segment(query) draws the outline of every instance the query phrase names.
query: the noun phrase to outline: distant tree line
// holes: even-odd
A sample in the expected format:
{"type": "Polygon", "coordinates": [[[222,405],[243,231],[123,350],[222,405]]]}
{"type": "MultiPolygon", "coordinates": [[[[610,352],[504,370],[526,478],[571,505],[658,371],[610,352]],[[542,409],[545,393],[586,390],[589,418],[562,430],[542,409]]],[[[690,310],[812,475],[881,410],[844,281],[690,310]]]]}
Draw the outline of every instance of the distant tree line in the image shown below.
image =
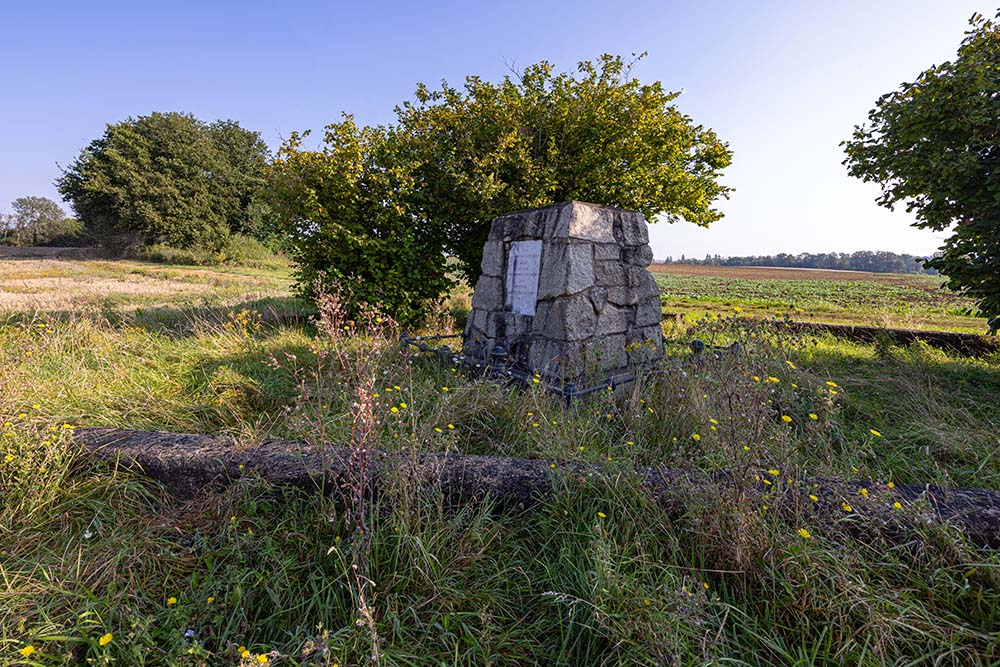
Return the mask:
{"type": "Polygon", "coordinates": [[[27,196],[15,199],[11,206],[12,212],[8,214],[0,213],[0,245],[17,246],[32,246],[57,245],[72,246],[85,245],[90,241],[85,236],[83,223],[73,218],[69,218],[57,203],[47,198],[38,196],[27,196]]]}
{"type": "Polygon", "coordinates": [[[774,255],[723,257],[719,255],[706,255],[704,259],[689,258],[683,255],[678,260],[668,256],[662,263],[669,264],[675,263],[686,264],[726,266],[742,266],[802,268],[848,270],[881,273],[921,273],[937,275],[938,271],[932,268],[924,268],[924,263],[929,258],[883,251],[859,251],[851,253],[800,253],[796,254],[782,253],[774,255]]]}

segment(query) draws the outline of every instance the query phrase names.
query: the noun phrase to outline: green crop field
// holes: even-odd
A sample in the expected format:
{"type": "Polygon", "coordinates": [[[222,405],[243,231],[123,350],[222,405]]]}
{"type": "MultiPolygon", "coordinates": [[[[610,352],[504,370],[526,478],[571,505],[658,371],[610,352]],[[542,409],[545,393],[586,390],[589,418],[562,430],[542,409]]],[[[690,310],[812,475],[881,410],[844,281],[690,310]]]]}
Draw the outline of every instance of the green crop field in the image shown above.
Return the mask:
{"type": "Polygon", "coordinates": [[[652,266],[660,290],[664,310],[696,318],[708,312],[730,311],[737,306],[750,315],[789,316],[795,319],[892,327],[982,332],[986,329],[983,319],[975,317],[975,303],[943,287],[943,278],[924,275],[871,274],[852,272],[799,269],[765,269],[753,267],[723,267],[676,265],[652,266]]]}
{"type": "MultiPolygon", "coordinates": [[[[927,502],[899,502],[894,484],[1000,488],[1000,358],[958,358],[924,346],[878,347],[794,335],[746,314],[796,307],[869,317],[892,304],[881,298],[892,287],[749,280],[721,285],[662,276],[668,311],[677,298],[724,315],[701,319],[695,332],[667,333],[668,362],[622,397],[608,391],[567,406],[536,384],[524,389],[483,379],[398,346],[399,331],[373,313],[364,321],[348,321],[330,309],[318,327],[299,319],[283,323],[268,314],[306,312],[291,294],[289,271],[43,260],[0,263],[0,665],[705,665],[991,665],[1000,659],[1000,553],[969,541],[957,527],[927,521],[927,502]],[[534,507],[494,512],[488,503],[452,509],[432,487],[420,487],[401,470],[372,497],[360,493],[346,506],[328,496],[272,486],[250,473],[228,488],[181,504],[136,471],[82,457],[72,435],[82,425],[221,434],[243,449],[271,436],[406,453],[437,452],[542,458],[555,465],[553,493],[534,507]],[[657,503],[631,474],[641,465],[667,465],[694,480],[728,479],[730,486],[674,488],[672,504],[657,503]],[[848,494],[822,484],[807,489],[822,511],[812,512],[793,501],[804,479],[856,479],[860,487],[848,494]],[[693,335],[720,345],[739,340],[741,353],[694,359],[687,344],[693,335]],[[563,462],[600,465],[608,476],[582,480],[560,477],[563,462]]],[[[929,317],[951,318],[949,306],[898,284],[929,317]]]]}

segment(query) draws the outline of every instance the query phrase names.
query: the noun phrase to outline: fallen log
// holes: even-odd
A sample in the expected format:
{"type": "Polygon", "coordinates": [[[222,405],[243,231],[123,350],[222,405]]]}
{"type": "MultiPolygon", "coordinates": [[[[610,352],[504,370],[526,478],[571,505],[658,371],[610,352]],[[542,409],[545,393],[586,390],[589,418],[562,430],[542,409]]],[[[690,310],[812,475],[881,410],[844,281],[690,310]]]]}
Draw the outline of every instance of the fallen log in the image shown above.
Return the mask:
{"type": "MultiPolygon", "coordinates": [[[[273,485],[341,494],[350,474],[352,449],[310,445],[296,441],[273,439],[240,450],[230,440],[218,436],[101,428],[77,428],[74,436],[88,459],[115,462],[135,468],[156,481],[178,500],[187,500],[252,475],[273,485]]],[[[712,475],[661,466],[625,470],[578,462],[421,452],[371,451],[370,456],[375,487],[384,476],[404,469],[409,478],[423,485],[436,485],[451,504],[470,504],[489,497],[498,508],[529,507],[558,488],[559,481],[635,474],[643,487],[660,502],[681,510],[691,498],[714,498],[733,487],[733,478],[725,472],[712,475]]],[[[788,495],[799,511],[812,515],[852,519],[861,531],[899,528],[899,503],[910,520],[953,524],[962,530],[971,542],[981,546],[1000,547],[1000,492],[994,490],[896,484],[825,478],[785,481],[792,493],[788,495]]],[[[774,492],[774,487],[760,481],[754,485],[755,503],[774,492]]]]}

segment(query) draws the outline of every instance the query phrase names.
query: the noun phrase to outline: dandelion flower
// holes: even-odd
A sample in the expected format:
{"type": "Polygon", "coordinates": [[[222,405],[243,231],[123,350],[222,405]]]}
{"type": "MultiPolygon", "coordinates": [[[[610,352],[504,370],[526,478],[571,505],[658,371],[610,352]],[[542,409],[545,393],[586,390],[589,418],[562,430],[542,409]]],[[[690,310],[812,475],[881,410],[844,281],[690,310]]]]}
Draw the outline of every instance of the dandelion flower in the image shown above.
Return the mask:
{"type": "Polygon", "coordinates": [[[790,423],[792,421],[792,417],[791,417],[787,415],[782,415],[781,420],[786,423],[790,423]]]}
{"type": "Polygon", "coordinates": [[[100,637],[98,641],[99,645],[103,647],[109,643],[113,640],[113,634],[109,632],[100,637]]]}
{"type": "Polygon", "coordinates": [[[268,662],[268,656],[265,654],[259,654],[257,657],[257,662],[260,664],[264,664],[268,662]]]}
{"type": "Polygon", "coordinates": [[[644,598],[643,601],[643,605],[649,607],[647,606],[651,606],[652,603],[650,599],[646,598],[644,598]]]}
{"type": "Polygon", "coordinates": [[[853,511],[853,509],[851,505],[846,502],[842,502],[841,506],[844,512],[845,512],[849,513],[853,511]]]}
{"type": "Polygon", "coordinates": [[[448,386],[443,386],[442,389],[442,391],[447,392],[450,390],[448,386]]]}
{"type": "Polygon", "coordinates": [[[814,413],[809,413],[808,416],[811,420],[818,420],[818,415],[814,413]]]}
{"type": "Polygon", "coordinates": [[[408,407],[407,403],[403,402],[402,401],[399,405],[400,410],[401,409],[405,409],[408,407]]]}
{"type": "Polygon", "coordinates": [[[900,502],[896,501],[893,504],[893,508],[898,510],[903,508],[900,502]]]}
{"type": "Polygon", "coordinates": [[[434,431],[437,433],[443,433],[443,430],[439,427],[434,427],[434,431]]]}
{"type": "Polygon", "coordinates": [[[173,605],[177,603],[177,598],[172,596],[167,599],[167,605],[173,605]]]}
{"type": "Polygon", "coordinates": [[[799,535],[800,536],[804,539],[810,539],[811,537],[811,533],[805,528],[801,528],[797,530],[799,535]]]}
{"type": "Polygon", "coordinates": [[[880,432],[874,429],[870,429],[870,432],[872,436],[877,437],[881,437],[882,435],[880,432]]]}
{"type": "Polygon", "coordinates": [[[395,414],[399,412],[399,408],[395,406],[394,406],[390,408],[390,411],[395,414]]]}
{"type": "Polygon", "coordinates": [[[738,314],[743,312],[743,309],[739,306],[733,306],[733,311],[738,314]]]}
{"type": "Polygon", "coordinates": [[[759,382],[760,381],[760,377],[754,374],[753,379],[755,382],[759,382]]]}
{"type": "Polygon", "coordinates": [[[8,463],[12,462],[14,460],[14,456],[8,453],[4,457],[4,461],[8,463]]]}
{"type": "Polygon", "coordinates": [[[773,476],[777,477],[780,473],[781,472],[777,469],[770,469],[766,472],[772,476],[773,476]]]}
{"type": "Polygon", "coordinates": [[[241,658],[245,659],[249,657],[250,653],[246,648],[245,646],[241,646],[237,649],[241,658]]]}
{"type": "Polygon", "coordinates": [[[710,418],[709,423],[713,425],[718,425],[719,423],[716,419],[712,418],[710,418]]]}
{"type": "Polygon", "coordinates": [[[750,451],[750,447],[747,445],[743,445],[743,450],[746,451],[750,451]]]}
{"type": "Polygon", "coordinates": [[[215,600],[216,599],[212,596],[209,596],[207,599],[207,603],[210,604],[212,604],[215,600]]]}
{"type": "Polygon", "coordinates": [[[866,498],[868,497],[869,493],[868,489],[863,487],[859,491],[859,495],[866,498]]]}
{"type": "Polygon", "coordinates": [[[825,385],[826,384],[829,387],[834,388],[838,387],[837,383],[836,383],[832,381],[826,381],[825,385]]]}
{"type": "Polygon", "coordinates": [[[809,497],[813,502],[818,502],[819,500],[818,496],[817,496],[814,494],[810,494],[809,497]]]}
{"type": "Polygon", "coordinates": [[[37,651],[33,645],[27,645],[18,652],[21,656],[26,658],[29,657],[37,651]]]}
{"type": "Polygon", "coordinates": [[[597,512],[597,516],[601,519],[605,519],[606,518],[606,514],[602,512],[598,511],[600,512],[597,512]]]}
{"type": "Polygon", "coordinates": [[[701,435],[697,433],[695,433],[691,435],[691,439],[692,439],[697,442],[698,441],[700,441],[701,437],[701,435]]]}
{"type": "Polygon", "coordinates": [[[628,441],[626,441],[626,445],[632,446],[633,444],[634,446],[634,441],[630,440],[628,441]]]}
{"type": "Polygon", "coordinates": [[[532,423],[532,427],[534,428],[538,428],[540,425],[540,424],[536,422],[537,423],[532,423]]]}
{"type": "Polygon", "coordinates": [[[551,468],[549,469],[554,469],[556,468],[556,464],[554,463],[550,463],[549,467],[551,468]]]}
{"type": "Polygon", "coordinates": [[[887,488],[890,489],[894,489],[895,487],[895,486],[894,482],[890,481],[887,484],[887,488]]]}

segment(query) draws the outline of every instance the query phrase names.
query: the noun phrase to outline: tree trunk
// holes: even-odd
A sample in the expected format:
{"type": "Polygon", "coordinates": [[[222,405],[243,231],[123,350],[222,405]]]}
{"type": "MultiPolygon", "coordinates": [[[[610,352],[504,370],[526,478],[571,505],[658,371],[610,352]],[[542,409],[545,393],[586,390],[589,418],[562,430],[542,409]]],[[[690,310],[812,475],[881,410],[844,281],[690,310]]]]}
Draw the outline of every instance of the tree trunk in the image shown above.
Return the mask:
{"type": "MultiPolygon", "coordinates": [[[[227,438],[206,435],[79,427],[74,433],[88,459],[122,462],[159,482],[178,500],[187,500],[199,494],[220,489],[246,476],[256,476],[271,484],[336,494],[344,491],[352,450],[330,446],[316,446],[290,440],[267,440],[242,450],[227,438]]],[[[801,480],[786,488],[792,493],[777,494],[762,482],[750,485],[748,502],[775,502],[772,511],[792,511],[816,521],[855,518],[846,527],[854,532],[900,530],[908,522],[948,522],[962,529],[971,541],[981,546],[1000,547],[1000,492],[986,489],[968,489],[898,484],[891,488],[884,483],[818,478],[801,480]],[[845,502],[852,506],[849,513],[842,507],[845,502]]],[[[469,504],[490,496],[498,510],[530,507],[551,493],[561,479],[612,478],[629,472],[576,462],[435,453],[373,451],[375,489],[386,474],[405,474],[417,484],[438,486],[450,504],[469,504]]],[[[632,469],[644,489],[672,511],[682,514],[693,500],[712,501],[733,488],[733,478],[725,473],[711,475],[659,466],[632,469]]]]}

